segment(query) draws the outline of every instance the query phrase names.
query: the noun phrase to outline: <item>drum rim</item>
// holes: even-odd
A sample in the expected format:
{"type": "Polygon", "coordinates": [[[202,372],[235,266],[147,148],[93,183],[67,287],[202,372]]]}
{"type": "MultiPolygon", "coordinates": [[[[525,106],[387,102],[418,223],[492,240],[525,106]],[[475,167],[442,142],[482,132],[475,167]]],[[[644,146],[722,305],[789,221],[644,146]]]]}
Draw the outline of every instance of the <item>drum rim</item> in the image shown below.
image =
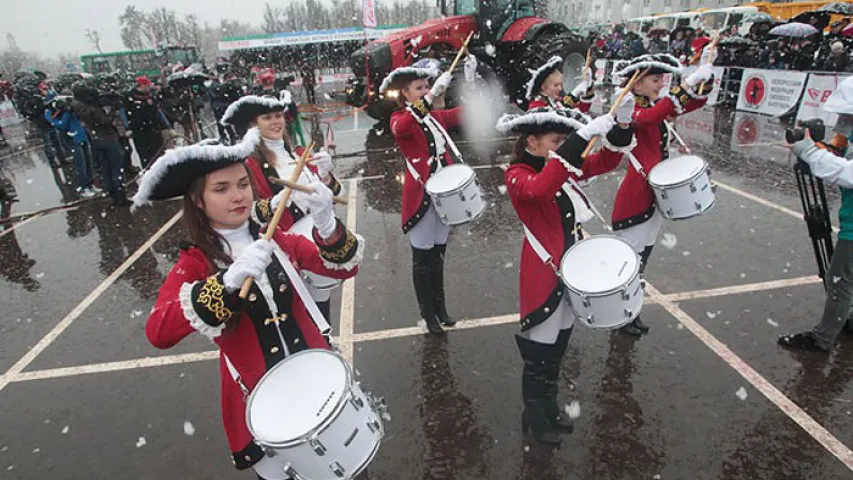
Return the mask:
{"type": "Polygon", "coordinates": [[[425,192],[432,197],[439,197],[439,198],[457,195],[460,190],[463,190],[469,186],[477,179],[476,172],[472,167],[462,163],[456,163],[442,168],[451,168],[455,166],[461,166],[466,167],[470,170],[472,174],[467,181],[455,189],[445,192],[439,193],[431,191],[428,186],[432,177],[428,178],[424,185],[425,192]]]}
{"type": "MultiPolygon", "coordinates": [[[[709,167],[708,163],[699,157],[703,162],[703,165],[699,172],[688,178],[677,183],[669,184],[663,184],[655,183],[652,179],[652,172],[649,173],[648,180],[649,185],[655,188],[666,190],[666,189],[677,188],[688,184],[694,181],[698,178],[705,174],[709,171],[709,167]]],[[[662,162],[657,165],[664,164],[662,162]]],[[[652,171],[655,169],[653,167],[652,171]]]]}
{"type": "MultiPolygon", "coordinates": [[[[355,470],[349,478],[355,478],[367,468],[374,459],[378,452],[381,443],[381,439],[384,438],[384,427],[380,430],[381,432],[378,440],[362,465],[355,470]]],[[[303,476],[296,471],[291,464],[290,471],[286,472],[289,475],[295,480],[312,480],[303,476]]]]}
{"type": "Polygon", "coordinates": [[[576,287],[571,286],[566,280],[564,276],[562,267],[564,260],[572,250],[585,241],[597,238],[608,238],[615,239],[623,243],[629,247],[630,251],[634,253],[637,258],[631,279],[639,279],[639,273],[641,262],[639,256],[627,242],[616,235],[605,234],[601,234],[584,239],[577,242],[569,248],[563,256],[560,261],[559,277],[564,287],[570,291],[579,295],[594,298],[610,296],[615,293],[618,292],[631,283],[631,280],[620,286],[604,292],[588,293],[579,291],[576,287]]]}
{"type": "Polygon", "coordinates": [[[307,442],[321,433],[331,425],[332,419],[337,418],[352,393],[353,376],[350,366],[342,356],[336,352],[320,348],[311,348],[288,356],[266,372],[257,383],[246,401],[245,423],[253,438],[262,445],[274,448],[290,448],[307,442]],[[271,374],[277,368],[288,360],[304,354],[322,352],[330,354],[343,364],[346,374],[346,381],[340,399],[335,406],[323,420],[304,434],[289,440],[277,442],[261,440],[256,434],[251,421],[251,406],[260,386],[271,374]]]}

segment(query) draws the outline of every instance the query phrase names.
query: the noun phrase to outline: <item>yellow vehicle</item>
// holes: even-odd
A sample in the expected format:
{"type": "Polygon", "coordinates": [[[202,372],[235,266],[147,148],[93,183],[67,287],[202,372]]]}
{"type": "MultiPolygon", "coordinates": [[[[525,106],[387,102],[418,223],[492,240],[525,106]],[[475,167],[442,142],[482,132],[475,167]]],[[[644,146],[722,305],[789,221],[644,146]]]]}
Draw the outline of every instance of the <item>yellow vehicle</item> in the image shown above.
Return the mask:
{"type": "Polygon", "coordinates": [[[813,1],[786,3],[757,2],[744,5],[746,7],[756,7],[759,11],[767,13],[773,17],[782,20],[786,20],[792,18],[801,13],[815,10],[828,3],[832,2],[829,0],[822,0],[818,1],[813,1]]]}

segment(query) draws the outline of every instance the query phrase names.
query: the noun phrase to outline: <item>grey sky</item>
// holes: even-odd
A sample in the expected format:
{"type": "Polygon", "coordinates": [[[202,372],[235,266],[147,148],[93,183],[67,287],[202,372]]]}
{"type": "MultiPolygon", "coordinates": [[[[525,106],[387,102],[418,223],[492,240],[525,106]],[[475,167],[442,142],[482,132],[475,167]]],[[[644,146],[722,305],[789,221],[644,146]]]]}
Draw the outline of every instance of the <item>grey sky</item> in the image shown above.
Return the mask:
{"type": "MultiPolygon", "coordinates": [[[[131,2],[120,0],[5,0],[0,21],[0,51],[7,48],[5,37],[10,32],[15,36],[20,47],[24,50],[51,56],[64,52],[80,54],[95,51],[84,35],[87,28],[99,30],[102,38],[101,45],[104,51],[124,50],[119,33],[118,16],[129,4],[146,11],[162,6],[183,14],[196,13],[202,23],[206,21],[216,25],[223,18],[256,24],[261,24],[265,0],[167,0],[138,0],[131,2]]],[[[274,3],[283,3],[288,0],[282,0],[274,3]]]]}

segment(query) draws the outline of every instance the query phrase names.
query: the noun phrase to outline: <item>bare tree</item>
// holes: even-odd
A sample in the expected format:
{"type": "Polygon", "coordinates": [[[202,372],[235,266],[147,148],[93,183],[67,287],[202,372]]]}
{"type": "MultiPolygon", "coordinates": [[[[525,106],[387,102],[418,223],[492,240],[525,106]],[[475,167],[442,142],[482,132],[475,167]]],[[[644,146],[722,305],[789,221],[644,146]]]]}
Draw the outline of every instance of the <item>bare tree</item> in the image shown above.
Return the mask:
{"type": "Polygon", "coordinates": [[[95,48],[99,53],[103,53],[100,43],[101,40],[99,32],[96,30],[86,29],[86,36],[89,41],[95,48]]]}
{"type": "Polygon", "coordinates": [[[284,16],[284,11],[277,7],[271,7],[268,2],[265,5],[263,17],[263,30],[267,33],[276,33],[285,31],[285,25],[282,19],[284,16]]]}
{"type": "Polygon", "coordinates": [[[133,6],[127,6],[122,14],[118,18],[121,31],[120,33],[122,41],[126,48],[133,50],[141,50],[147,46],[151,46],[149,37],[146,33],[147,25],[147,15],[133,6]]]}

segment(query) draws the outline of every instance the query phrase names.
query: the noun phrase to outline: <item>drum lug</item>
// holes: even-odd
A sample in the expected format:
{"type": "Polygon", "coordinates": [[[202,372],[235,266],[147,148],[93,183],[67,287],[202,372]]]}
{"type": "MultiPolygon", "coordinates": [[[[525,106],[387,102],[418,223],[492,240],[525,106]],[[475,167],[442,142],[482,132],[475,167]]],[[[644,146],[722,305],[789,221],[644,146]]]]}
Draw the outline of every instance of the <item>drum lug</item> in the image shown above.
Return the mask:
{"type": "Polygon", "coordinates": [[[673,216],[673,213],[671,208],[667,208],[666,211],[667,217],[670,218],[673,216]]]}
{"type": "Polygon", "coordinates": [[[631,310],[626,308],[625,311],[625,316],[629,318],[629,319],[635,314],[631,310]]]}
{"type": "Polygon", "coordinates": [[[586,321],[588,325],[593,325],[594,323],[594,318],[595,318],[593,314],[588,314],[586,318],[586,321]]]}
{"type": "Polygon", "coordinates": [[[374,419],[367,422],[367,426],[370,431],[375,434],[376,433],[380,431],[381,427],[378,421],[374,419]]]}
{"type": "Polygon", "coordinates": [[[286,462],[283,469],[285,474],[290,477],[296,478],[297,473],[296,472],[293,468],[290,462],[286,462]]]}
{"type": "Polygon", "coordinates": [[[582,303],[584,307],[588,307],[587,308],[591,306],[591,304],[588,296],[585,295],[584,294],[582,303]]]}
{"type": "Polygon", "coordinates": [[[441,207],[442,205],[440,200],[439,197],[435,196],[437,197],[433,197],[433,201],[435,206],[437,207],[441,207]]]}
{"type": "Polygon", "coordinates": [[[465,200],[466,202],[466,198],[463,191],[460,191],[458,195],[459,195],[460,200],[464,202],[465,200]]]}
{"type": "Polygon", "coordinates": [[[465,211],[468,218],[473,218],[473,216],[471,212],[467,209],[465,211]]]}
{"type": "Polygon", "coordinates": [[[690,192],[693,193],[697,192],[697,188],[696,188],[695,184],[691,183],[690,186],[690,192]]]}
{"type": "Polygon", "coordinates": [[[330,463],[330,468],[333,473],[338,477],[340,478],[344,478],[345,476],[345,470],[341,464],[336,461],[331,464],[330,463]]]}
{"type": "Polygon", "coordinates": [[[327,450],[323,444],[317,439],[311,439],[309,442],[309,446],[313,449],[318,456],[324,456],[327,450]]]}
{"type": "Polygon", "coordinates": [[[698,202],[694,202],[694,205],[697,211],[701,211],[702,207],[702,205],[698,202]]]}
{"type": "Polygon", "coordinates": [[[356,410],[360,410],[364,407],[364,403],[362,399],[361,398],[356,396],[352,396],[350,399],[350,402],[356,410]]]}
{"type": "Polygon", "coordinates": [[[630,296],[626,290],[622,290],[621,293],[622,298],[624,301],[628,301],[630,300],[630,296]]]}
{"type": "Polygon", "coordinates": [[[666,190],[661,190],[661,197],[662,199],[666,199],[668,198],[666,190]]]}
{"type": "Polygon", "coordinates": [[[718,188],[716,184],[712,184],[711,187],[712,193],[716,193],[717,189],[718,188]]]}

